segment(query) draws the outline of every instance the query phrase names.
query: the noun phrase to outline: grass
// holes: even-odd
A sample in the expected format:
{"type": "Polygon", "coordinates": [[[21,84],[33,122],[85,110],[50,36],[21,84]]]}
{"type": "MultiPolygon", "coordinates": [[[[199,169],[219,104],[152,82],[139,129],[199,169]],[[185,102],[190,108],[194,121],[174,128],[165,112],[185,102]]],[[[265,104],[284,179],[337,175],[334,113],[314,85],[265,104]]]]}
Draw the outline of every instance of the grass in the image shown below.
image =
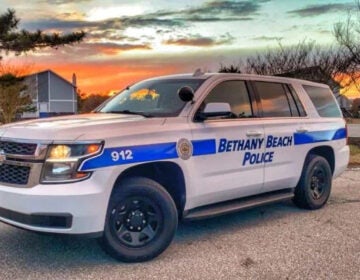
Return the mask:
{"type": "Polygon", "coordinates": [[[356,165],[360,165],[360,146],[356,145],[350,145],[350,160],[349,165],[352,166],[356,165]]]}

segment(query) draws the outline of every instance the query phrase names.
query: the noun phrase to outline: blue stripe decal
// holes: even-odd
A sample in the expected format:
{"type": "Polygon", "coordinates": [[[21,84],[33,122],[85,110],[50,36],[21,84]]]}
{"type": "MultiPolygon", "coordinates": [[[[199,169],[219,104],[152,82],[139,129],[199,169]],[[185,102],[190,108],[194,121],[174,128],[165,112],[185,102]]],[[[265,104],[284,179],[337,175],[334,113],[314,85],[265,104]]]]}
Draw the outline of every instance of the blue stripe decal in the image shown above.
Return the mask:
{"type": "Polygon", "coordinates": [[[216,143],[215,139],[208,139],[204,140],[194,140],[192,141],[193,149],[193,156],[199,156],[203,155],[216,154],[216,143]]]}
{"type": "Polygon", "coordinates": [[[81,167],[81,171],[111,166],[150,161],[159,160],[178,158],[176,150],[176,145],[175,141],[170,143],[165,143],[144,145],[132,146],[117,147],[109,148],[104,149],[103,153],[99,156],[85,161],[81,167]]]}
{"type": "MultiPolygon", "coordinates": [[[[121,165],[134,163],[179,158],[176,148],[177,142],[169,142],[167,143],[151,144],[147,145],[129,146],[108,148],[104,149],[103,153],[97,157],[85,160],[80,169],[82,171],[111,166],[121,165]]],[[[347,137],[345,128],[335,130],[318,131],[302,133],[294,133],[294,144],[298,145],[329,141],[338,140],[343,139],[347,137]]],[[[203,139],[201,140],[195,140],[191,141],[193,146],[193,156],[198,156],[216,154],[216,139],[203,139]]]]}
{"type": "Polygon", "coordinates": [[[340,128],[342,129],[335,130],[317,131],[313,132],[299,133],[294,133],[294,141],[295,145],[299,145],[306,144],[321,142],[337,140],[343,139],[347,137],[346,130],[345,128],[340,128]]]}

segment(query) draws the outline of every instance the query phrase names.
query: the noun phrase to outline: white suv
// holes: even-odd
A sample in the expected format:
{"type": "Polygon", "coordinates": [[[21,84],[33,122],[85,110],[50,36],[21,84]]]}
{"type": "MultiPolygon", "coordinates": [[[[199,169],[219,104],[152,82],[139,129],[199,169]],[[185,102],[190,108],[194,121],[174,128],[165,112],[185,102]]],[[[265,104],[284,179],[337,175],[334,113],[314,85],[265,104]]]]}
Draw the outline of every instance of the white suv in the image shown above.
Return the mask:
{"type": "Polygon", "coordinates": [[[173,239],[179,219],[196,219],[215,216],[266,203],[292,198],[297,206],[310,209],[321,208],[327,201],[330,194],[332,179],[345,170],[349,159],[346,126],[334,97],[326,85],[286,78],[235,74],[199,74],[166,76],[143,81],[133,85],[106,102],[91,114],[53,118],[16,123],[0,127],[0,221],[32,231],[68,234],[89,234],[99,238],[104,249],[114,257],[123,261],[146,261],[162,253],[173,239]]]}

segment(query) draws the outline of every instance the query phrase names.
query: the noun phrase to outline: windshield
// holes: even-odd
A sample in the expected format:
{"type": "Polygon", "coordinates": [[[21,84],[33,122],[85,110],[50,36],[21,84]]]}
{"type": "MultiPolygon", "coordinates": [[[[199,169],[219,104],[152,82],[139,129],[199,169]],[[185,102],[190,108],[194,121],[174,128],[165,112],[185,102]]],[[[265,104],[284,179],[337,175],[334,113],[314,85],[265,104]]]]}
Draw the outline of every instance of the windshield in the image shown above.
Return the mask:
{"type": "Polygon", "coordinates": [[[98,109],[97,112],[105,113],[138,114],[147,117],[168,117],[177,116],[181,111],[186,103],[179,98],[177,93],[180,88],[186,86],[190,86],[195,92],[204,80],[202,79],[154,79],[151,80],[140,82],[129,87],[114,97],[98,109]]]}

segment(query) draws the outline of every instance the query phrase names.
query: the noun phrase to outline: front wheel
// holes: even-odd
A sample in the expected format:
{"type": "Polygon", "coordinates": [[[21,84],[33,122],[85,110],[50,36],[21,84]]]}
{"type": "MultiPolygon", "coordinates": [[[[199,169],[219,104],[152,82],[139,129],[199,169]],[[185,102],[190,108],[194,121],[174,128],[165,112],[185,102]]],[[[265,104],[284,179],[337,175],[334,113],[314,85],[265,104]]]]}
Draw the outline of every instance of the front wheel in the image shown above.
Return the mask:
{"type": "Polygon", "coordinates": [[[115,187],[110,199],[107,212],[103,237],[100,243],[105,251],[113,257],[121,261],[128,262],[138,262],[150,260],[163,252],[170,244],[175,234],[177,226],[178,218],[176,207],[172,198],[169,194],[161,185],[154,181],[146,178],[131,178],[125,180],[115,187]]]}
{"type": "Polygon", "coordinates": [[[309,209],[318,209],[325,205],[330,195],[331,190],[332,178],[332,174],[330,166],[327,160],[321,156],[309,154],[305,161],[302,173],[301,178],[295,190],[294,203],[298,206],[302,208],[309,209]]]}

